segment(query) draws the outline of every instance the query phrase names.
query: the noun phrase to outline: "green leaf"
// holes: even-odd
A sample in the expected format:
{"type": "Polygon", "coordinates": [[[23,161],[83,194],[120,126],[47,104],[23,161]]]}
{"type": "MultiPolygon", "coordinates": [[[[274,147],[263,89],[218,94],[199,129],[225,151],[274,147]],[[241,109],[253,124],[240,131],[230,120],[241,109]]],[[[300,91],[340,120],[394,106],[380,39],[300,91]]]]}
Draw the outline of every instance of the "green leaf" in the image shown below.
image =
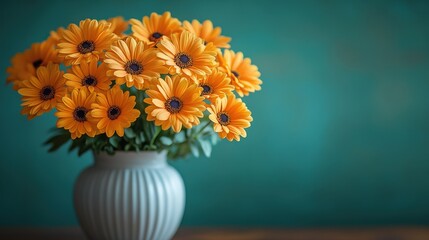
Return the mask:
{"type": "Polygon", "coordinates": [[[109,142],[113,147],[118,148],[119,148],[119,144],[121,140],[118,136],[115,135],[109,138],[109,142]]]}
{"type": "Polygon", "coordinates": [[[175,134],[174,139],[175,142],[180,142],[178,143],[183,142],[185,141],[185,135],[184,131],[182,131],[180,132],[175,134]]]}
{"type": "Polygon", "coordinates": [[[136,138],[134,139],[136,144],[139,145],[142,143],[142,142],[139,135],[136,135],[136,138]]]}
{"type": "Polygon", "coordinates": [[[115,151],[112,146],[107,146],[105,149],[105,150],[109,155],[113,155],[115,152],[115,151]]]}
{"type": "Polygon", "coordinates": [[[143,132],[141,132],[139,133],[141,141],[144,142],[146,141],[144,140],[146,140],[143,132]]]}
{"type": "Polygon", "coordinates": [[[71,140],[70,133],[68,132],[63,133],[58,135],[56,135],[48,139],[44,144],[46,145],[50,145],[49,152],[52,152],[56,150],[66,143],[70,140],[71,140]]]}
{"type": "Polygon", "coordinates": [[[212,147],[209,141],[200,139],[198,141],[204,154],[206,157],[210,157],[212,149],[212,147]]]}
{"type": "Polygon", "coordinates": [[[193,155],[198,158],[199,156],[199,151],[198,146],[194,145],[195,144],[190,144],[190,149],[193,155]]]}
{"type": "Polygon", "coordinates": [[[86,145],[86,146],[81,147],[83,146],[81,146],[78,151],[78,156],[81,156],[89,150],[91,149],[91,146],[86,145]]]}
{"type": "Polygon", "coordinates": [[[133,129],[130,127],[131,128],[127,128],[124,130],[125,136],[131,139],[136,137],[136,135],[133,129]]]}
{"type": "Polygon", "coordinates": [[[161,135],[160,140],[163,145],[170,146],[173,142],[170,138],[163,136],[162,137],[161,135]]]}
{"type": "Polygon", "coordinates": [[[129,143],[125,145],[124,150],[127,151],[131,149],[132,145],[129,143]]]}
{"type": "Polygon", "coordinates": [[[182,143],[184,144],[180,144],[178,148],[178,158],[181,157],[187,156],[191,151],[190,147],[191,145],[187,143],[182,143]]]}
{"type": "Polygon", "coordinates": [[[218,134],[214,133],[211,135],[211,142],[214,146],[215,145],[218,143],[219,139],[219,138],[218,134]]]}
{"type": "Polygon", "coordinates": [[[86,137],[85,141],[85,145],[88,146],[92,146],[94,142],[94,138],[84,136],[86,137]]]}
{"type": "Polygon", "coordinates": [[[77,148],[78,147],[82,144],[82,140],[80,138],[72,140],[72,144],[70,146],[68,150],[70,152],[77,148]]]}

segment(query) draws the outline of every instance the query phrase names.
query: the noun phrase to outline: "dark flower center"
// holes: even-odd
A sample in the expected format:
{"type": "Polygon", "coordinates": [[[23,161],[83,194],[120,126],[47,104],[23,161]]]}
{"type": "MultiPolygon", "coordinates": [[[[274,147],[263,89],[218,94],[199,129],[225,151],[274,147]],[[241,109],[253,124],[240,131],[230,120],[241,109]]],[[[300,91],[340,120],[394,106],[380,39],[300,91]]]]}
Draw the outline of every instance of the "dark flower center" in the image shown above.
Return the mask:
{"type": "Polygon", "coordinates": [[[220,124],[225,126],[229,124],[230,123],[230,119],[229,115],[225,112],[220,112],[217,114],[217,118],[220,124]]]}
{"type": "Polygon", "coordinates": [[[154,32],[154,33],[150,35],[149,40],[153,42],[157,41],[157,40],[163,36],[163,34],[158,32],[154,32]]]}
{"type": "Polygon", "coordinates": [[[177,66],[179,66],[181,68],[186,68],[192,66],[193,62],[191,57],[188,55],[184,53],[179,53],[175,56],[174,60],[177,66]]]}
{"type": "Polygon", "coordinates": [[[73,116],[75,120],[79,122],[83,122],[87,120],[86,117],[86,113],[89,111],[84,107],[77,107],[73,112],[73,116]]]}
{"type": "Polygon", "coordinates": [[[82,86],[93,86],[97,85],[97,81],[95,77],[91,75],[89,75],[85,77],[82,81],[82,86]]]}
{"type": "Polygon", "coordinates": [[[39,95],[40,93],[40,99],[45,101],[48,100],[53,99],[55,95],[55,89],[51,86],[45,86],[40,90],[39,95]]]}
{"type": "Polygon", "coordinates": [[[179,99],[175,97],[170,97],[165,103],[165,108],[171,113],[177,113],[182,109],[183,105],[182,101],[179,99]]]}
{"type": "Polygon", "coordinates": [[[40,66],[43,62],[43,60],[39,59],[37,60],[35,60],[32,64],[35,69],[39,68],[40,66]]]}
{"type": "Polygon", "coordinates": [[[117,106],[111,106],[108,110],[107,112],[108,116],[109,119],[114,120],[118,118],[120,116],[121,112],[120,108],[117,106]]]}
{"type": "Polygon", "coordinates": [[[210,86],[206,84],[201,84],[203,85],[199,85],[203,88],[203,90],[201,94],[204,95],[208,95],[212,93],[213,91],[211,87],[212,86],[210,86]]]}
{"type": "Polygon", "coordinates": [[[231,71],[234,76],[238,78],[239,76],[238,72],[235,71],[231,71]]]}
{"type": "Polygon", "coordinates": [[[95,45],[93,41],[89,40],[86,40],[82,42],[78,45],[78,50],[81,54],[85,54],[91,52],[95,50],[95,45]]]}
{"type": "Polygon", "coordinates": [[[185,64],[189,62],[190,60],[190,58],[186,55],[182,54],[184,55],[180,55],[179,58],[180,61],[185,64]]]}
{"type": "Polygon", "coordinates": [[[133,75],[137,75],[142,73],[143,69],[143,65],[139,62],[135,60],[131,60],[127,62],[124,67],[126,72],[133,75]]]}

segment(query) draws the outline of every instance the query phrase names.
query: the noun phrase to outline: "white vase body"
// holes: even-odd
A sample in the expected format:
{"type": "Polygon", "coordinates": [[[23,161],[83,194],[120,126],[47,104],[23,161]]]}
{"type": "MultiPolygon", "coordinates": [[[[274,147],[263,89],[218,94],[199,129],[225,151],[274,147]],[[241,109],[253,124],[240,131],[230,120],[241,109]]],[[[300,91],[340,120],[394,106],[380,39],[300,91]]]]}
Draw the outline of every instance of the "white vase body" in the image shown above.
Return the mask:
{"type": "Polygon", "coordinates": [[[159,153],[155,152],[118,152],[112,156],[102,153],[94,155],[94,164],[83,171],[77,179],[74,190],[74,204],[78,219],[82,228],[90,240],[158,240],[171,239],[179,227],[183,214],[185,203],[185,191],[183,181],[179,173],[166,162],[166,152],[159,153]]]}

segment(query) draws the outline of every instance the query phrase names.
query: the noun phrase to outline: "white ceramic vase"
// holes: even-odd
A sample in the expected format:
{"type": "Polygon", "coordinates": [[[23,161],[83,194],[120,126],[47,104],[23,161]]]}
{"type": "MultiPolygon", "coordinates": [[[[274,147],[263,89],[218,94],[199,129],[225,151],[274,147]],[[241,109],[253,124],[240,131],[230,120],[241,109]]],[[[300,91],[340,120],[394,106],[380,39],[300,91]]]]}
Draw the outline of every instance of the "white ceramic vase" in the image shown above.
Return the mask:
{"type": "Polygon", "coordinates": [[[94,164],[83,171],[77,179],[74,190],[74,204],[78,219],[82,228],[90,240],[158,240],[171,239],[177,230],[182,218],[185,204],[185,193],[183,181],[179,173],[173,168],[167,164],[166,152],[159,153],[155,152],[118,152],[113,156],[103,153],[94,155],[94,164]]]}

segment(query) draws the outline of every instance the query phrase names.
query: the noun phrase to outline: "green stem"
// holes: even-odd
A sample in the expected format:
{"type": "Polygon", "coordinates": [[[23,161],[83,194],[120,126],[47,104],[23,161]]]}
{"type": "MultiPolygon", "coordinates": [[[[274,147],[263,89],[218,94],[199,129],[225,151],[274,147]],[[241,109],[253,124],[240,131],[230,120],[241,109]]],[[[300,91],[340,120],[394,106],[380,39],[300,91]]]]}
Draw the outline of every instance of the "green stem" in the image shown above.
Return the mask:
{"type": "Polygon", "coordinates": [[[156,139],[161,132],[161,127],[156,127],[155,133],[154,134],[150,142],[150,146],[152,147],[156,139]]]}
{"type": "Polygon", "coordinates": [[[197,136],[199,135],[203,132],[206,127],[210,125],[211,121],[209,121],[194,135],[192,136],[195,138],[199,137],[197,136]]]}
{"type": "Polygon", "coordinates": [[[152,129],[153,125],[146,120],[147,116],[145,112],[146,104],[144,101],[145,96],[145,92],[141,90],[136,90],[135,95],[136,93],[136,102],[137,108],[140,112],[141,125],[141,129],[138,129],[139,132],[143,132],[143,134],[145,138],[145,142],[149,142],[151,146],[152,145],[153,133],[152,129]]]}
{"type": "Polygon", "coordinates": [[[149,138],[148,131],[146,126],[147,124],[146,115],[143,115],[141,120],[142,122],[142,127],[141,131],[142,131],[145,138],[145,142],[148,141],[149,141],[150,137],[149,138]]]}

